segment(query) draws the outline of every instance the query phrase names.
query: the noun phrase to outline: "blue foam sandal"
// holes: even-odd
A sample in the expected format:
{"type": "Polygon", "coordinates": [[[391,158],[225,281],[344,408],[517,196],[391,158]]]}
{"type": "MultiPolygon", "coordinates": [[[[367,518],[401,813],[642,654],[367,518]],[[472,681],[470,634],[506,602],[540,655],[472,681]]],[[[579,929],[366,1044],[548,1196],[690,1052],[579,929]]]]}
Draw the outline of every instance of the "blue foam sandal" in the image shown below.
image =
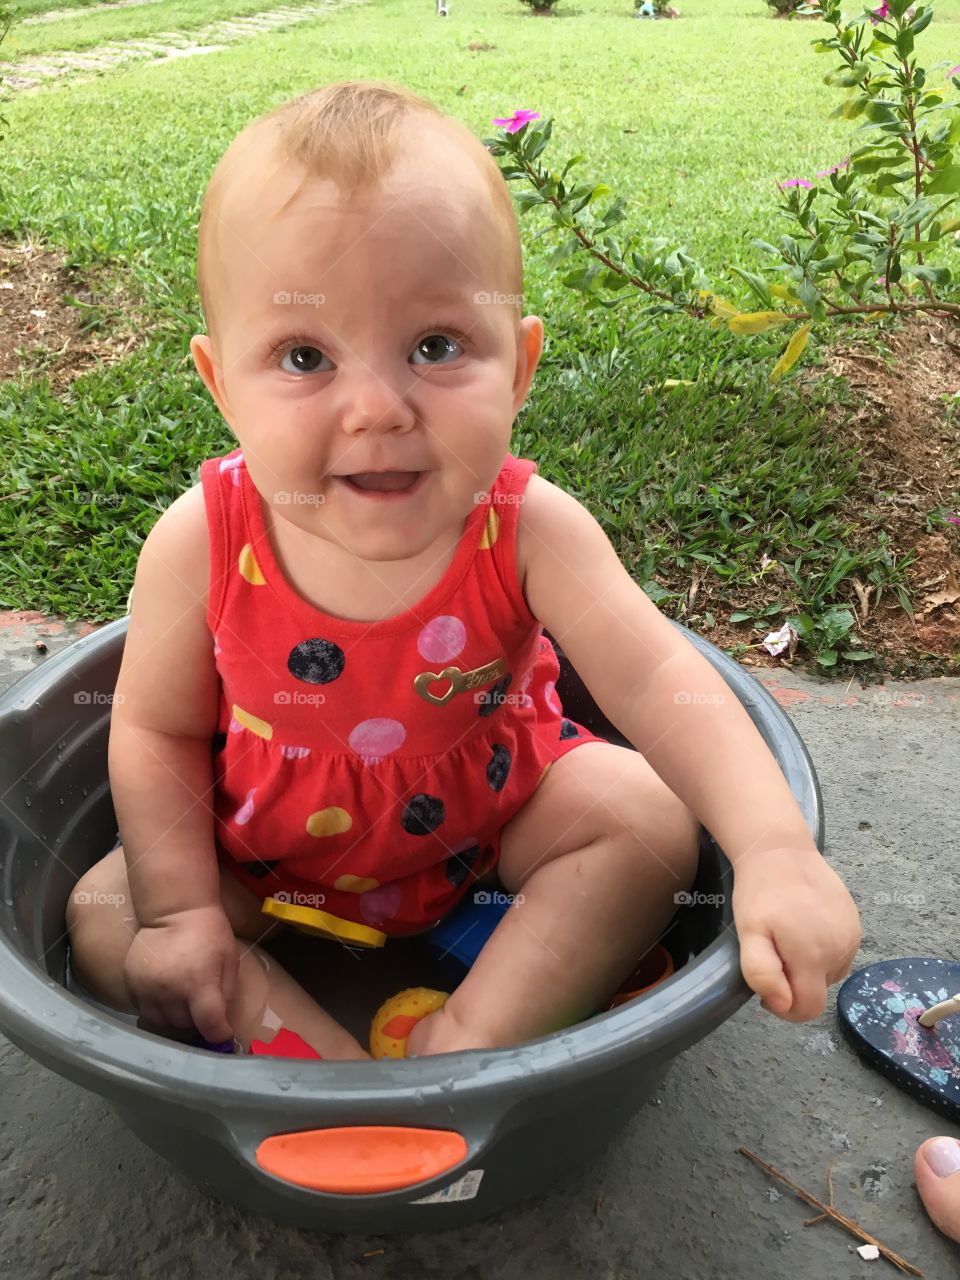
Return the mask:
{"type": "Polygon", "coordinates": [[[960,1123],[960,993],[960,964],[929,957],[911,957],[871,964],[846,978],[837,995],[837,1011],[841,1029],[859,1055],[905,1090],[955,1123],[960,1123]]]}

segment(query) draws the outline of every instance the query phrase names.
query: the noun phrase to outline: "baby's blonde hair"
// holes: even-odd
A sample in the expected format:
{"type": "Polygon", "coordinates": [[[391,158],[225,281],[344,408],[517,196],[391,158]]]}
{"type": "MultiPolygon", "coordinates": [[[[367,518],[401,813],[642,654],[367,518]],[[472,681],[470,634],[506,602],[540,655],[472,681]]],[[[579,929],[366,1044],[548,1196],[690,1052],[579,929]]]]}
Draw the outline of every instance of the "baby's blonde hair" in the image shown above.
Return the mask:
{"type": "Polygon", "coordinates": [[[213,171],[204,196],[198,234],[197,278],[202,310],[209,331],[215,342],[213,245],[221,203],[229,196],[230,185],[265,141],[281,167],[293,163],[304,172],[297,192],[313,178],[332,179],[348,198],[362,198],[375,191],[388,174],[401,149],[403,124],[419,112],[445,122],[474,160],[491,196],[493,217],[500,226],[505,261],[497,266],[509,293],[514,295],[517,320],[522,314],[523,260],[517,221],[507,184],[493,156],[467,127],[400,83],[378,80],[333,82],[284,102],[250,123],[235,137],[213,171]]]}

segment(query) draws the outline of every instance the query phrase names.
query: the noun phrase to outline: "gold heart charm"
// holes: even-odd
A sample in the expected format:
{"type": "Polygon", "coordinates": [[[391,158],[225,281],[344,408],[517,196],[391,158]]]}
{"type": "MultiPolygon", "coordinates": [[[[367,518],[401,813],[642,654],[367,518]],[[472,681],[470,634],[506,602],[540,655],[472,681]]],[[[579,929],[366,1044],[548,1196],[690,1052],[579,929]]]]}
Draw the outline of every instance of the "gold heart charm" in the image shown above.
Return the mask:
{"type": "Polygon", "coordinates": [[[419,673],[414,680],[415,691],[423,698],[438,706],[443,705],[450,700],[459,687],[463,674],[459,668],[453,667],[445,667],[440,674],[429,671],[419,673]],[[429,690],[428,685],[443,678],[451,681],[449,689],[441,696],[436,695],[429,690]]]}

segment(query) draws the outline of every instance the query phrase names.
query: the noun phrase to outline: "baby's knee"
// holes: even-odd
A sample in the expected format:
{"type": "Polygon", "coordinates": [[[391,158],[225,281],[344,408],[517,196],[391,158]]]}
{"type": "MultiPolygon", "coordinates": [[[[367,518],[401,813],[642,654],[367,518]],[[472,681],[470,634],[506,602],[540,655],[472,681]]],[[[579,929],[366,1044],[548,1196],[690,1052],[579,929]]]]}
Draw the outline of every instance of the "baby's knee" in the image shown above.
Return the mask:
{"type": "Polygon", "coordinates": [[[81,876],[68,895],[65,911],[65,922],[72,950],[76,953],[96,950],[102,945],[105,937],[122,926],[129,926],[131,937],[136,930],[136,920],[129,894],[122,848],[108,854],[81,876]]]}

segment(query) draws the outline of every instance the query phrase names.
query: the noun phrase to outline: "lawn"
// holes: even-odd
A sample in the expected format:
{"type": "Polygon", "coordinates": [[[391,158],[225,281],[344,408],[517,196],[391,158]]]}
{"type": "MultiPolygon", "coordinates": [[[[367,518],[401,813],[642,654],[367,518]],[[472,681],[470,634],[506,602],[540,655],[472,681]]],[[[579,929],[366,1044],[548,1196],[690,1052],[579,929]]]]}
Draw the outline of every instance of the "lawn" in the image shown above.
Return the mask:
{"type": "MultiPolygon", "coordinates": [[[[0,234],[61,247],[79,270],[107,265],[148,319],[142,341],[120,363],[82,376],[57,395],[41,375],[0,386],[0,493],[30,492],[0,504],[0,540],[11,549],[0,564],[0,604],[102,621],[122,614],[141,542],[161,510],[197,478],[201,459],[231,447],[231,437],[191,365],[188,339],[202,328],[194,271],[197,220],[205,181],[229,140],[250,118],[292,95],[334,78],[387,78],[407,83],[486,138],[495,132],[490,120],[523,105],[555,119],[546,159],[557,170],[575,152],[587,156],[579,171],[632,198],[627,226],[686,246],[720,287],[728,263],[758,267],[750,235],[776,239],[782,230],[773,180],[822,170],[849,152],[854,125],[826,118],[843,94],[821,83],[831,62],[810,50],[821,23],[771,21],[761,0],[680,0],[680,22],[637,22],[624,0],[568,0],[553,18],[535,17],[510,0],[453,0],[450,20],[436,20],[425,0],[369,0],[282,32],[236,43],[220,53],[159,64],[142,63],[5,100],[6,136],[0,147],[0,234]],[[76,496],[89,490],[111,496],[100,505],[76,496]]],[[[626,564],[666,612],[708,635],[716,620],[752,600],[763,555],[797,563],[801,587],[766,600],[779,605],[752,643],[802,606],[816,610],[853,599],[850,578],[903,582],[904,565],[877,524],[853,533],[835,509],[857,480],[858,456],[836,409],[854,401],[844,382],[772,388],[765,378],[783,342],[781,335],[739,338],[678,317],[640,323],[628,305],[609,313],[588,312],[547,261],[554,237],[536,238],[547,220],[537,211],[522,220],[528,312],[543,316],[547,337],[543,361],[515,428],[512,451],[536,458],[542,474],[580,497],[600,519],[626,564]],[[703,573],[707,608],[683,611],[691,570],[703,573]],[[699,380],[670,392],[642,391],[665,378],[699,380]],[[828,593],[815,586],[838,565],[828,593]]],[[[161,32],[190,32],[216,20],[266,10],[268,0],[174,0],[86,14],[84,5],[20,0],[24,13],[75,7],[75,16],[13,29],[0,51],[6,61],[161,32]]],[[[960,0],[945,0],[918,46],[927,62],[960,59],[960,0]]],[[[90,326],[114,323],[106,307],[83,310],[90,326]]],[[[815,366],[824,351],[815,338],[805,364],[815,366]]]]}

